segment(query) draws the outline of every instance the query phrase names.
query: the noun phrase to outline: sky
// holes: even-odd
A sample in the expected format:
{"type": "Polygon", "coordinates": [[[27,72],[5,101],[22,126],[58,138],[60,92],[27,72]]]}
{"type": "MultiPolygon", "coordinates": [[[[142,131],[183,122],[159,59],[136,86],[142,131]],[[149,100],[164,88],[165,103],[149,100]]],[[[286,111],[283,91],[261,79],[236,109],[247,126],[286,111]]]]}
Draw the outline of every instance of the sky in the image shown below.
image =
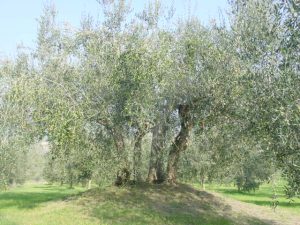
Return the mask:
{"type": "MultiPolygon", "coordinates": [[[[37,20],[41,15],[43,11],[44,5],[50,2],[54,4],[58,12],[58,22],[67,22],[74,26],[79,26],[81,18],[85,15],[89,14],[96,18],[101,19],[101,8],[96,0],[46,0],[0,0],[0,57],[10,57],[15,55],[18,45],[22,45],[31,48],[33,47],[37,36],[37,32],[38,24],[37,20]]],[[[226,10],[228,7],[227,0],[162,0],[163,4],[171,4],[173,1],[177,16],[178,15],[186,16],[189,9],[188,4],[189,1],[191,6],[190,9],[191,13],[199,17],[203,24],[207,24],[214,18],[218,18],[219,12],[221,10],[226,10]]],[[[143,9],[148,0],[132,0],[132,7],[137,10],[143,9]]]]}

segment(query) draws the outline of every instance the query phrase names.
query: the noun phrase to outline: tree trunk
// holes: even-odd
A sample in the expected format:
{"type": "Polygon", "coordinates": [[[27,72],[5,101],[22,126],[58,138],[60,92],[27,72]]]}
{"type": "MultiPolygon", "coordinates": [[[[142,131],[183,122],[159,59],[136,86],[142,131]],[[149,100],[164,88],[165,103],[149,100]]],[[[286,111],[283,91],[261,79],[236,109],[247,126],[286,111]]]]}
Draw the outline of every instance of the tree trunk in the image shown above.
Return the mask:
{"type": "Polygon", "coordinates": [[[114,141],[118,154],[119,160],[120,158],[120,167],[118,171],[117,172],[117,176],[115,181],[115,185],[117,186],[121,186],[127,183],[130,179],[129,165],[125,147],[125,144],[123,135],[120,128],[112,127],[114,128],[110,128],[111,133],[113,137],[114,141]]]}
{"type": "Polygon", "coordinates": [[[103,126],[108,130],[114,141],[115,146],[118,154],[120,167],[117,172],[117,174],[115,182],[114,182],[116,186],[120,186],[125,184],[129,181],[130,177],[128,158],[126,152],[124,138],[122,131],[122,128],[119,126],[114,126],[109,120],[105,119],[102,119],[98,121],[99,124],[103,126]]]}
{"type": "Polygon", "coordinates": [[[169,154],[167,169],[167,182],[172,184],[176,183],[176,179],[178,163],[180,157],[180,153],[185,150],[187,148],[190,135],[191,131],[193,127],[192,118],[189,105],[179,105],[178,110],[179,118],[180,116],[181,126],[180,131],[176,137],[175,140],[171,146],[171,148],[169,154]]]}
{"type": "Polygon", "coordinates": [[[122,132],[122,128],[119,126],[114,126],[109,120],[103,119],[101,120],[99,120],[98,123],[106,128],[112,137],[113,138],[116,149],[120,158],[124,160],[121,161],[124,161],[124,164],[128,165],[127,155],[125,153],[125,147],[124,138],[122,132]]]}
{"type": "Polygon", "coordinates": [[[202,190],[205,190],[205,176],[204,175],[200,177],[201,186],[202,190]]]}
{"type": "Polygon", "coordinates": [[[70,178],[69,183],[69,188],[72,189],[73,189],[73,175],[72,173],[70,177],[69,180],[70,178]]]}
{"type": "Polygon", "coordinates": [[[127,159],[125,155],[125,147],[124,138],[121,131],[119,130],[121,129],[115,128],[109,128],[109,129],[111,133],[112,134],[116,149],[117,149],[119,155],[126,158],[123,160],[127,162],[127,159]]]}
{"type": "Polygon", "coordinates": [[[150,183],[161,182],[164,180],[163,159],[163,150],[165,146],[165,142],[167,130],[167,128],[165,124],[159,123],[153,128],[152,135],[152,141],[150,157],[149,168],[148,176],[147,181],[150,183]]]}
{"type": "Polygon", "coordinates": [[[145,137],[146,132],[139,129],[135,137],[135,140],[133,154],[133,172],[134,180],[138,182],[141,182],[142,180],[141,172],[142,162],[142,142],[144,135],[145,137]]]}
{"type": "Polygon", "coordinates": [[[92,181],[92,179],[89,179],[88,184],[88,189],[91,189],[92,181]]]}
{"type": "Polygon", "coordinates": [[[69,188],[72,189],[73,187],[74,177],[74,173],[73,169],[74,167],[74,163],[71,161],[68,162],[67,160],[66,165],[66,169],[67,181],[65,181],[69,184],[69,188]]]}

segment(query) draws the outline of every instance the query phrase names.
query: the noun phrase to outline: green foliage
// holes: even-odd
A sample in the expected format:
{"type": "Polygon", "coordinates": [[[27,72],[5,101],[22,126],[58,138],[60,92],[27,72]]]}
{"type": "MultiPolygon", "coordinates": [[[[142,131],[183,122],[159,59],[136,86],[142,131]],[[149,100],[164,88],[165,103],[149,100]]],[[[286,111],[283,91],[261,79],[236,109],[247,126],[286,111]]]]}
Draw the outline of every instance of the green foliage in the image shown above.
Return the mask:
{"type": "Polygon", "coordinates": [[[297,30],[295,26],[299,21],[299,4],[294,1],[279,2],[275,1],[236,1],[235,5],[237,9],[234,13],[234,21],[233,25],[236,37],[236,43],[239,49],[238,53],[242,60],[246,62],[243,88],[244,90],[239,102],[245,106],[243,113],[244,120],[249,122],[247,128],[253,137],[261,143],[263,147],[270,157],[274,157],[277,162],[277,167],[282,168],[290,179],[290,183],[294,192],[297,196],[299,184],[295,175],[299,172],[298,166],[299,162],[299,141],[297,137],[299,133],[299,119],[298,100],[300,95],[299,90],[299,71],[297,68],[294,51],[299,51],[299,47],[291,48],[292,43],[297,43],[297,30]]]}
{"type": "Polygon", "coordinates": [[[274,174],[275,174],[275,170],[274,166],[268,157],[264,156],[260,151],[256,152],[256,154],[253,150],[249,152],[248,151],[247,156],[243,157],[242,161],[239,164],[236,169],[238,171],[234,177],[235,184],[237,187],[239,191],[245,191],[247,192],[254,191],[258,190],[260,185],[265,181],[269,181],[274,174]]]}
{"type": "Polygon", "coordinates": [[[48,181],[72,184],[92,179],[99,183],[112,183],[118,171],[127,168],[142,178],[146,177],[148,164],[156,158],[164,168],[171,145],[176,155],[174,173],[176,177],[178,161],[180,166],[179,174],[182,179],[237,179],[240,187],[245,190],[255,189],[260,182],[265,180],[273,166],[282,170],[288,180],[287,193],[291,197],[299,194],[299,123],[299,45],[299,5],[297,1],[255,0],[239,0],[231,1],[230,23],[203,26],[197,18],[185,18],[176,23],[158,1],[151,2],[142,12],[134,16],[127,1],[103,1],[103,22],[95,22],[90,18],[83,19],[80,29],[69,29],[56,22],[57,13],[53,6],[47,6],[40,18],[36,49],[28,53],[20,51],[15,60],[3,63],[0,68],[0,118],[1,122],[0,145],[0,175],[4,186],[12,179],[18,182],[24,182],[22,171],[29,167],[26,163],[26,152],[34,144],[46,139],[49,143],[49,151],[46,156],[45,176],[48,181]],[[179,134],[181,123],[178,109],[181,104],[189,107],[192,120],[187,125],[193,129],[185,138],[191,138],[191,143],[180,160],[181,150],[173,139],[179,134]],[[149,134],[159,124],[164,124],[165,130],[151,143],[149,134]],[[156,139],[163,144],[161,152],[149,153],[156,139]],[[174,25],[164,26],[166,22],[174,25]]]}
{"type": "Polygon", "coordinates": [[[255,180],[255,178],[248,173],[248,174],[237,176],[235,179],[235,184],[240,192],[240,190],[248,192],[252,191],[256,191],[259,187],[260,183],[255,180]]]}

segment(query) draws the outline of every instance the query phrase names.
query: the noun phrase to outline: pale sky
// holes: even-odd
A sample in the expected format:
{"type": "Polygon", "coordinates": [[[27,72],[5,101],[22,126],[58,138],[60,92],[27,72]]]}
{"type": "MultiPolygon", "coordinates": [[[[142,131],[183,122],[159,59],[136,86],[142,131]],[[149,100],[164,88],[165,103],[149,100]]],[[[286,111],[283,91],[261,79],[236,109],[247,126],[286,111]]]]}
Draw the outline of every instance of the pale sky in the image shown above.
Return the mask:
{"type": "MultiPolygon", "coordinates": [[[[16,46],[21,43],[25,46],[32,47],[35,43],[38,25],[37,20],[43,12],[43,8],[45,4],[50,2],[54,4],[58,12],[58,18],[59,22],[68,22],[74,26],[78,26],[83,15],[89,14],[96,18],[101,18],[101,12],[100,7],[96,0],[53,0],[49,1],[41,0],[0,0],[0,57],[13,56],[16,52],[16,46]]],[[[186,15],[188,11],[188,3],[191,2],[191,13],[199,17],[203,24],[207,24],[211,19],[219,17],[219,10],[225,11],[228,7],[227,0],[162,0],[163,4],[171,4],[173,1],[177,15],[186,15]]],[[[149,0],[132,0],[132,5],[136,10],[142,9],[149,0]]]]}

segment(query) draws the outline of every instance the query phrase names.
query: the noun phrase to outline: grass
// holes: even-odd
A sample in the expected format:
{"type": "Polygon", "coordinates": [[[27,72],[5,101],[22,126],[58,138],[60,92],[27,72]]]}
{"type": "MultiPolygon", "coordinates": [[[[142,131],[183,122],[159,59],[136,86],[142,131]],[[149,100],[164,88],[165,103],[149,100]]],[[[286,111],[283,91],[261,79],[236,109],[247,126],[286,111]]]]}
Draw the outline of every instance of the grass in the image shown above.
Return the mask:
{"type": "Polygon", "coordinates": [[[83,189],[76,188],[74,189],[69,189],[63,186],[41,185],[36,185],[26,184],[24,186],[12,189],[12,190],[0,193],[0,208],[5,209],[9,208],[18,210],[19,209],[29,209],[37,207],[41,204],[46,202],[58,200],[66,198],[70,196],[75,195],[83,191],[83,189]]]}
{"type": "Polygon", "coordinates": [[[82,188],[69,189],[65,187],[48,185],[40,185],[26,184],[26,185],[4,192],[0,192],[0,225],[45,225],[76,224],[80,225],[89,224],[98,224],[91,220],[87,220],[84,215],[76,205],[70,205],[67,201],[63,201],[73,196],[77,196],[84,191],[82,188]]]}
{"type": "Polygon", "coordinates": [[[225,225],[238,224],[234,221],[244,221],[245,224],[264,224],[263,221],[247,216],[233,214],[219,199],[208,193],[196,190],[186,185],[180,185],[176,187],[167,186],[149,185],[132,186],[120,188],[115,187],[97,188],[85,192],[82,188],[69,189],[61,186],[28,184],[5,192],[0,192],[0,225],[92,225],[96,224],[101,225],[109,224],[136,225],[140,224],[175,225],[191,224],[216,225],[225,225]]]}
{"type": "MultiPolygon", "coordinates": [[[[291,200],[286,198],[284,193],[284,189],[285,181],[280,181],[274,186],[271,184],[262,184],[259,189],[254,192],[239,192],[234,185],[227,184],[223,185],[217,184],[210,184],[206,185],[206,190],[217,192],[222,194],[227,197],[228,197],[244,202],[251,203],[257,205],[270,207],[274,201],[278,201],[278,207],[277,205],[276,210],[282,209],[297,213],[300,213],[300,198],[295,198],[291,200]],[[276,200],[273,199],[274,193],[276,193],[276,200]]],[[[200,186],[196,184],[194,187],[199,188],[200,186]]]]}
{"type": "MultiPolygon", "coordinates": [[[[209,193],[195,189],[191,186],[182,184],[177,186],[153,185],[146,185],[144,184],[119,188],[117,187],[111,187],[95,188],[86,192],[83,188],[68,189],[64,186],[28,184],[5,192],[0,192],[0,225],[92,225],[96,224],[101,225],[113,224],[132,225],[145,224],[162,225],[182,225],[186,224],[209,225],[255,224],[274,224],[273,218],[259,218],[255,215],[245,214],[239,212],[219,198],[209,193]]],[[[268,194],[268,189],[263,189],[255,194],[246,194],[236,193],[235,189],[231,189],[227,187],[216,187],[210,186],[212,190],[221,192],[225,195],[248,202],[262,204],[269,199],[264,195],[268,194]]]]}
{"type": "Polygon", "coordinates": [[[119,224],[126,225],[149,224],[158,225],[162,224],[167,225],[201,224],[206,225],[226,225],[237,224],[235,220],[242,221],[247,224],[264,224],[263,221],[251,217],[240,215],[233,215],[227,210],[228,206],[224,204],[212,195],[201,191],[196,190],[187,185],[180,185],[175,187],[154,185],[140,185],[136,186],[123,188],[109,187],[102,189],[95,189],[88,192],[83,195],[78,202],[86,207],[89,207],[92,216],[97,218],[107,224],[119,224]]]}

